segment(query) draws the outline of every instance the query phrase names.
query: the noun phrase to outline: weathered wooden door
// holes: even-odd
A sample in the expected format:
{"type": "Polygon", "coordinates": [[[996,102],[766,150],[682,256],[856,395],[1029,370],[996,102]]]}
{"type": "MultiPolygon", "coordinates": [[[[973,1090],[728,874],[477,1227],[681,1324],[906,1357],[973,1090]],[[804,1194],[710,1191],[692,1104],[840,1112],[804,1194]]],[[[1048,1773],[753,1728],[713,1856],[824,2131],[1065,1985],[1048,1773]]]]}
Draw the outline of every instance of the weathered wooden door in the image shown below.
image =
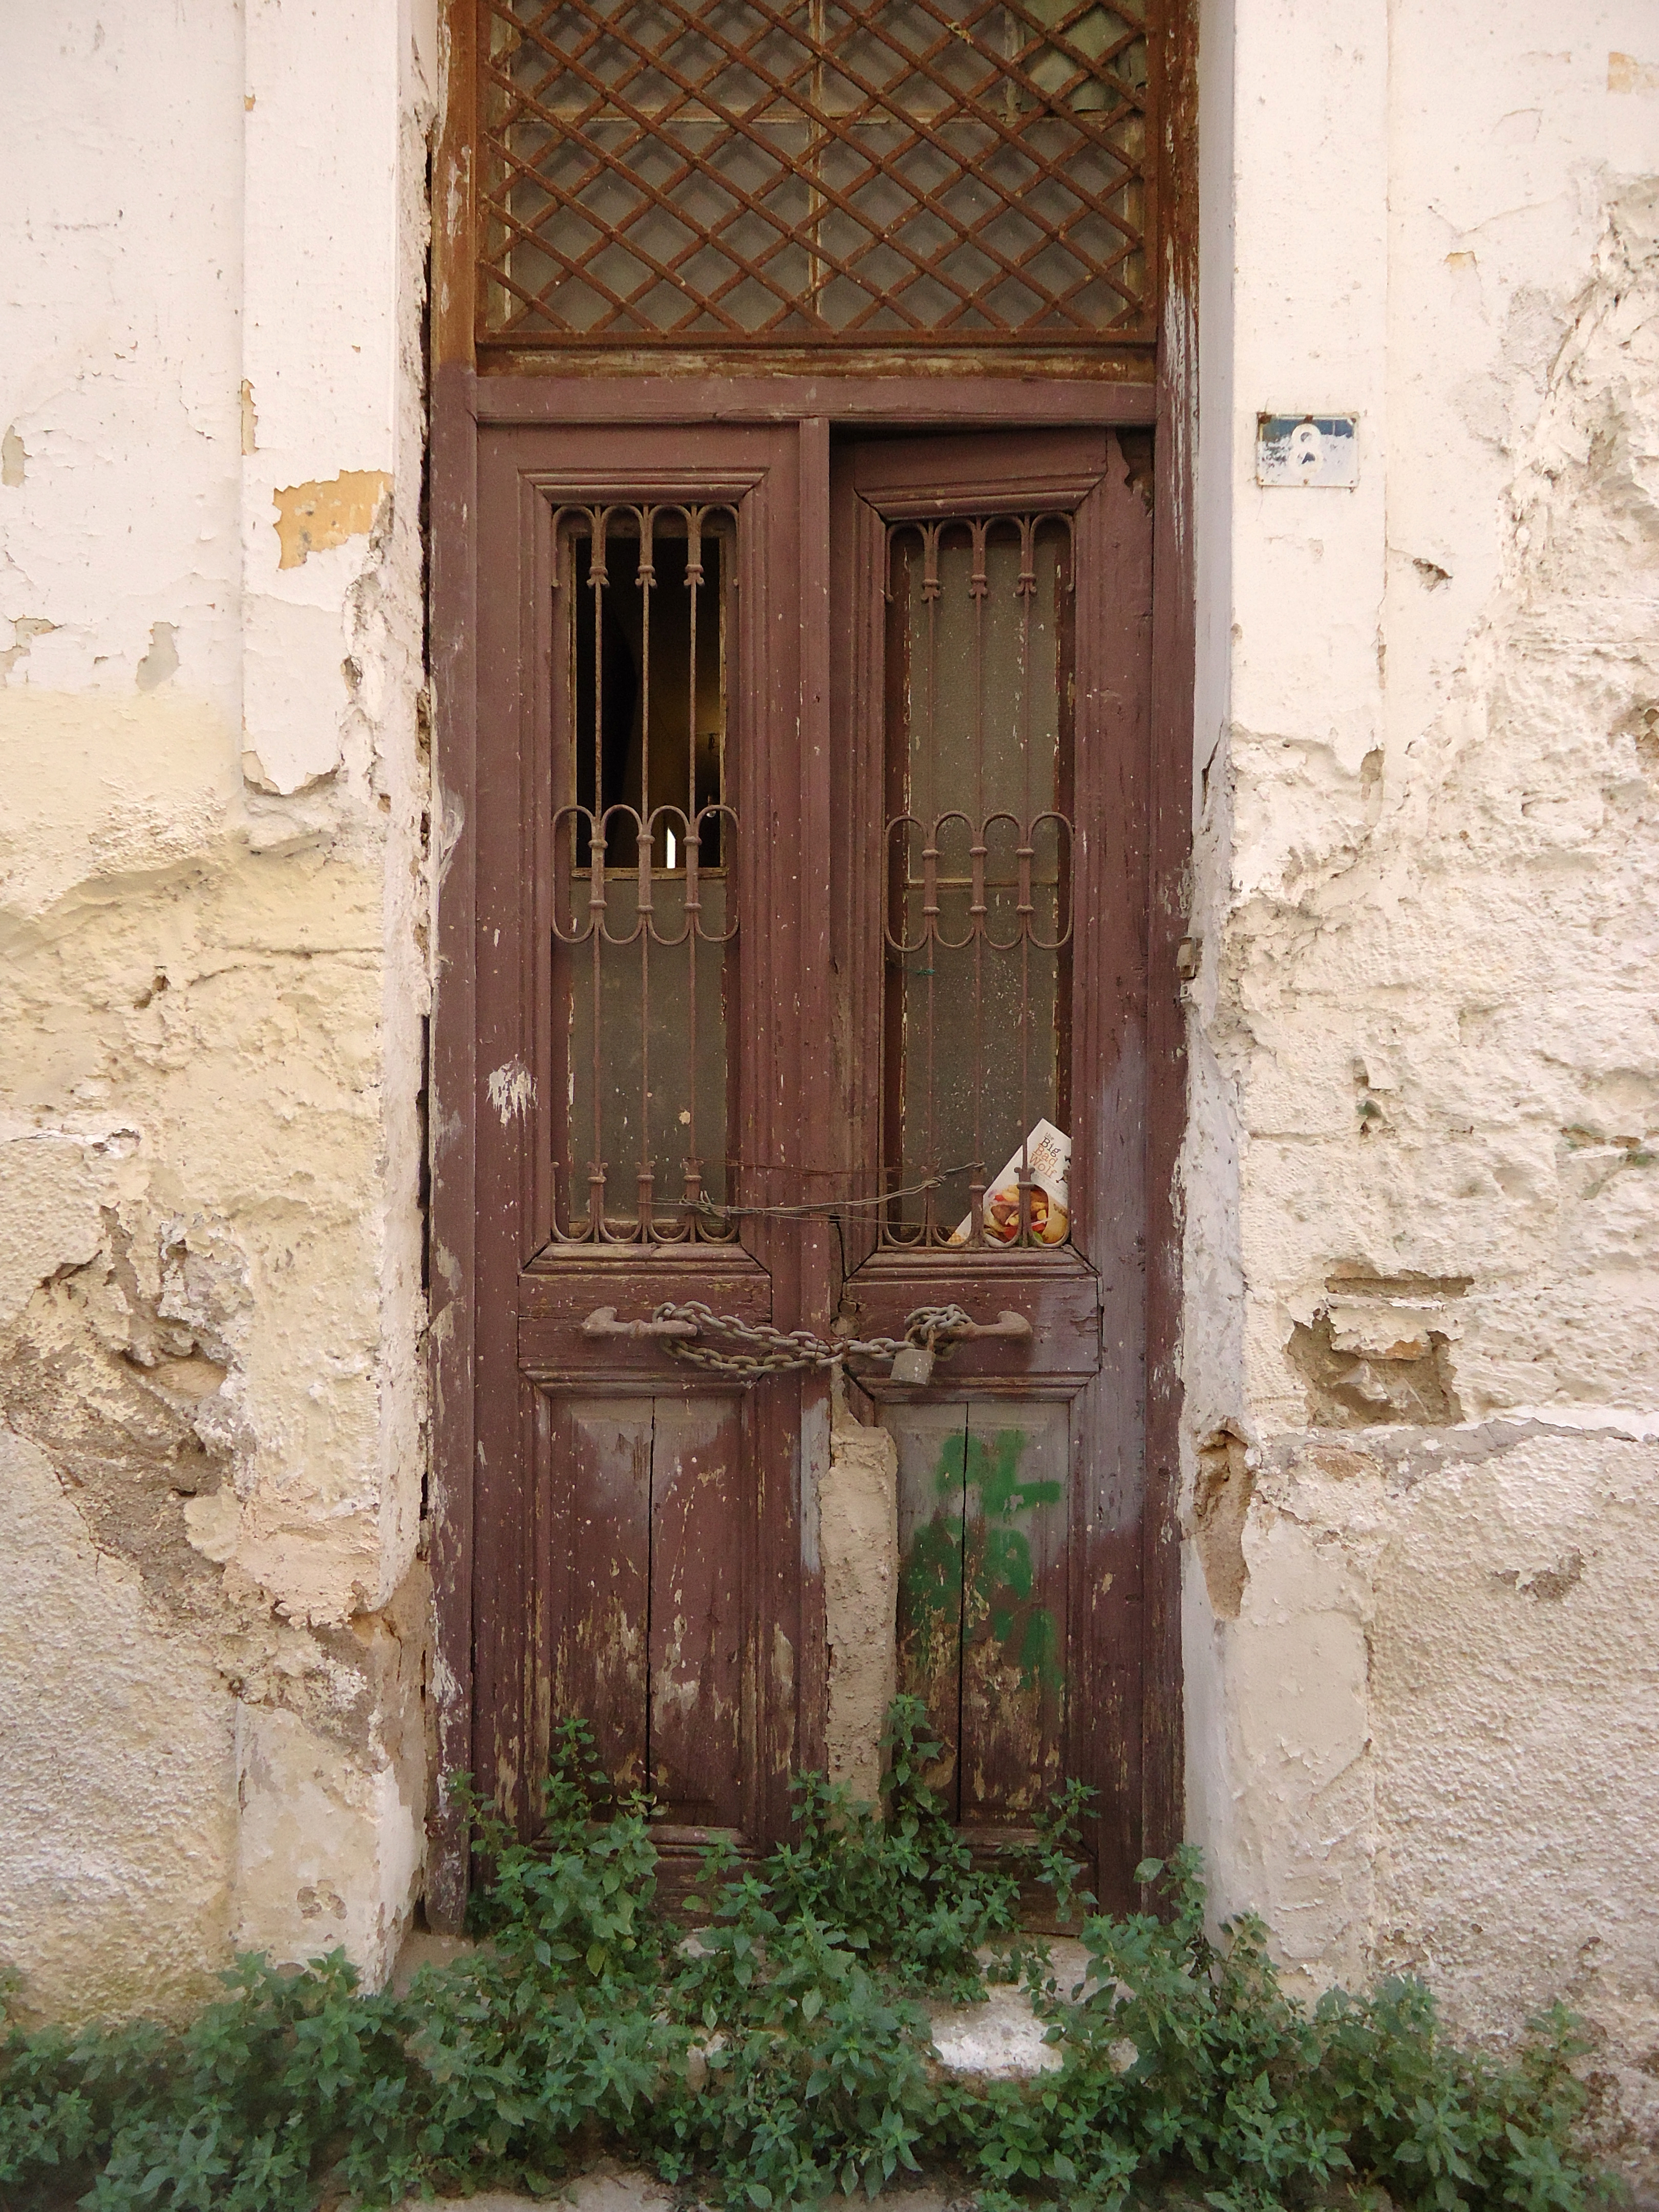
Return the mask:
{"type": "Polygon", "coordinates": [[[823,983],[809,919],[824,902],[803,860],[809,825],[827,803],[827,764],[800,755],[800,436],[792,429],[611,431],[522,426],[485,434],[479,452],[476,823],[478,1085],[473,1618],[474,1771],[533,1828],[553,1731],[566,1715],[586,1717],[616,1784],[653,1791],[664,1849],[693,1849],[713,1829],[749,1844],[785,1831],[788,1771],[801,1760],[800,1378],[748,1389],[677,1366],[659,1340],[629,1332],[663,1303],[696,1297],[725,1312],[794,1325],[803,1302],[803,1240],[759,1212],[801,1158],[802,1098],[825,1084],[806,996],[823,983]]]}
{"type": "Polygon", "coordinates": [[[1152,678],[1152,514],[1112,432],[1051,431],[849,443],[837,459],[832,504],[842,693],[836,962],[851,982],[847,1084],[849,1155],[884,1202],[848,1222],[844,1308],[860,1335],[896,1333],[917,1308],[957,1305],[981,1326],[1005,1314],[1029,1332],[946,1345],[925,1384],[868,1373],[862,1383],[899,1449],[900,1684],[924,1697],[945,1751],[935,1777],[966,1833],[988,1844],[1016,1834],[1068,1774],[1097,1791],[1087,1836],[1102,1893],[1123,1902],[1139,1849],[1146,1364],[1147,800],[1152,678]]]}
{"type": "Polygon", "coordinates": [[[937,1778],[966,1832],[988,1841],[1017,1833],[1067,1773],[1099,1792],[1089,1842],[1103,1893],[1122,1899],[1139,1848],[1145,1330],[1146,902],[1151,530],[1147,505],[1109,428],[844,438],[814,420],[723,428],[496,426],[478,433],[476,853],[477,1082],[471,1766],[532,1827],[554,1729],[568,1713],[586,1717],[617,1785],[649,1788],[664,1849],[688,1854],[715,1829],[754,1849],[787,1832],[789,1771],[823,1757],[824,1634],[816,1562],[816,1486],[830,1474],[824,1379],[795,1373],[756,1381],[685,1364],[651,1317],[684,1300],[785,1328],[900,1337],[917,1308],[953,1306],[982,1326],[1010,1314],[1023,1334],[943,1342],[931,1377],[896,1382],[880,1361],[850,1362],[854,1401],[896,1437],[903,1575],[897,1628],[902,1681],[923,1696],[946,1748],[937,1778]]]}

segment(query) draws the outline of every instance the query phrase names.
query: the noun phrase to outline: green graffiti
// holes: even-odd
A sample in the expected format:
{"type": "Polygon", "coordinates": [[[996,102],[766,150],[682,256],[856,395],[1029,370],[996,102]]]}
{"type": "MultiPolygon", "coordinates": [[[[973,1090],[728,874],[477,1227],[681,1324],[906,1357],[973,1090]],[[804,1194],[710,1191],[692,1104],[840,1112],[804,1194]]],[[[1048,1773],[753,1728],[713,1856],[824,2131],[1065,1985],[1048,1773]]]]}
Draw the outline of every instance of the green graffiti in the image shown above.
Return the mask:
{"type": "Polygon", "coordinates": [[[1060,1503],[1063,1494],[1059,1480],[1022,1478],[1019,1467],[1029,1441],[1024,1431],[1001,1430],[991,1439],[957,1433],[945,1439],[934,1473],[934,1492],[944,1499],[966,1492],[965,1516],[939,1510],[916,1531],[904,1566],[903,1581],[909,1617],[925,1632],[963,1626],[970,1639],[979,1622],[985,1620],[1006,1662],[1018,1670],[1021,1688],[1057,1688],[1061,1681],[1058,1632],[1051,1612],[1033,1599],[1034,1569],[1029,1538],[1017,1520],[1039,1507],[1060,1503]]]}

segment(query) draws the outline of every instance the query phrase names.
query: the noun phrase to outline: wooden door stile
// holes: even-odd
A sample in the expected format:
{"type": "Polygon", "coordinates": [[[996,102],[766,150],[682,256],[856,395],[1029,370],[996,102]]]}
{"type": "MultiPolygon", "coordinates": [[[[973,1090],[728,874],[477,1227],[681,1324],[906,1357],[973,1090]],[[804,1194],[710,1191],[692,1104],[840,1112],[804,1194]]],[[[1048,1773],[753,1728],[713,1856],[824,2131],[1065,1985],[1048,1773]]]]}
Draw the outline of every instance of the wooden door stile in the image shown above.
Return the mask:
{"type": "Polygon", "coordinates": [[[434,376],[432,421],[432,675],[434,738],[431,828],[440,878],[428,1085],[429,1208],[427,1239],[433,1470],[428,1507],[434,1605],[435,1765],[428,1834],[427,1913],[434,1926],[458,1931],[464,1914],[470,1868],[470,1833],[448,1787],[451,1776],[471,1770],[476,1688],[473,1650],[475,1451],[476,1112],[478,1091],[476,956],[477,866],[474,800],[477,786],[476,524],[478,432],[472,405],[477,385],[469,366],[449,365],[434,376]]]}

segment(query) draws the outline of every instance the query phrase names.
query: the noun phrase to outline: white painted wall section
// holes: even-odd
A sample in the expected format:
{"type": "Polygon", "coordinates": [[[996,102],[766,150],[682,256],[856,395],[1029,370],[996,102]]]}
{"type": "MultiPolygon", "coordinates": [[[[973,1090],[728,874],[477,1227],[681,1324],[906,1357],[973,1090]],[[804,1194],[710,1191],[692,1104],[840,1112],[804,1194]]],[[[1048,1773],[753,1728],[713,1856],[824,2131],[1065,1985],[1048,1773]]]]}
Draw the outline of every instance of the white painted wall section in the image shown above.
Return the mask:
{"type": "Polygon", "coordinates": [[[1608,2142],[1634,2162],[1653,2154],[1659,1912],[1640,1862],[1659,1814],[1655,1538],[1659,1323],[1659,920],[1651,878],[1659,786],[1659,57],[1651,11],[1638,5],[1266,8],[1242,0],[1205,21],[1200,704],[1194,924],[1206,947],[1192,998],[1194,1112],[1185,1166],[1190,1533],[1186,1598],[1189,1817],[1211,1859],[1219,1911],[1259,1906],[1310,1987],[1408,1964],[1427,1973],[1462,2027],[1501,2038],[1534,2005],[1564,1993],[1591,2023],[1608,2142]],[[1358,413],[1360,479],[1354,491],[1259,489],[1251,452],[1257,410],[1358,413]]]}

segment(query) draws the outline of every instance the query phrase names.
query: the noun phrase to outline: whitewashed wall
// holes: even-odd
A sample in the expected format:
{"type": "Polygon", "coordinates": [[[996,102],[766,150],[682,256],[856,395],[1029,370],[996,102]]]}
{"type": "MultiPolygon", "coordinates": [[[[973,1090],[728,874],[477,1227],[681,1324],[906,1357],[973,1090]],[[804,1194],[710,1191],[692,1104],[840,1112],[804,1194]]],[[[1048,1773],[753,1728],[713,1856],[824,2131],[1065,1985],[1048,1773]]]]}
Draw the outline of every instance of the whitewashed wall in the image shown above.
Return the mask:
{"type": "Polygon", "coordinates": [[[1654,2143],[1659,2014],[1659,21],[1643,0],[1563,9],[1486,0],[1342,0],[1339,5],[1217,3],[1204,32],[1200,666],[1193,1121],[1185,1169],[1190,1520],[1186,1631],[1189,1812],[1225,1908],[1260,1905],[1310,1982],[1420,1967],[1467,2026],[1499,2033],[1558,1992],[1588,2014],[1613,2137],[1654,2143]],[[1359,483],[1352,490],[1259,488],[1253,447],[1259,410],[1358,413],[1359,483]]]}
{"type": "Polygon", "coordinates": [[[9,10],[0,194],[9,214],[0,304],[0,1945],[38,2010],[80,2013],[190,2003],[237,1942],[307,1957],[341,1942],[377,1973],[406,1922],[418,1880],[425,1779],[419,1691],[428,1603],[418,1541],[422,1475],[417,1093],[425,996],[420,352],[434,26],[405,0],[134,0],[124,5],[9,10]]]}

